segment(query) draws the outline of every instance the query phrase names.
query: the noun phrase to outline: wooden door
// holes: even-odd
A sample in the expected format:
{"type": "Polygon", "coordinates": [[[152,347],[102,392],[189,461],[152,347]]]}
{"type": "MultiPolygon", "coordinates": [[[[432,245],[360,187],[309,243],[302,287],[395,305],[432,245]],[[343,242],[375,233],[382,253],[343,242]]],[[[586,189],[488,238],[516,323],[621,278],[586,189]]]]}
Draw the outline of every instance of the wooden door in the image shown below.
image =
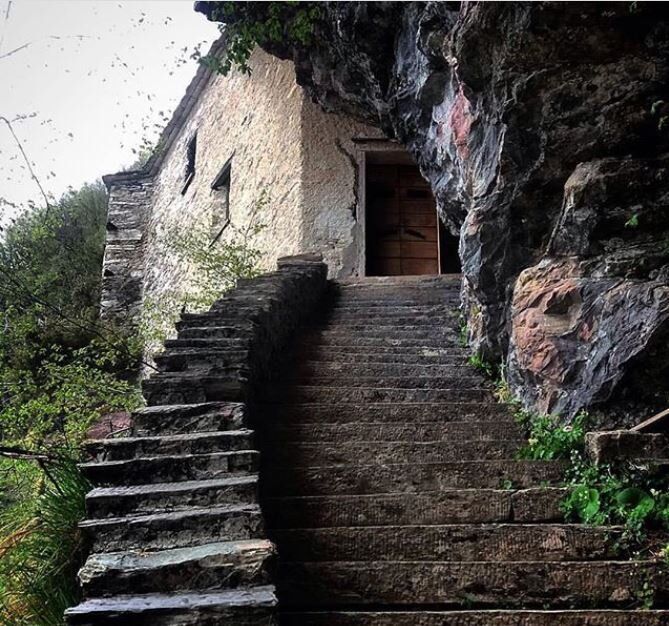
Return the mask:
{"type": "Polygon", "coordinates": [[[366,251],[367,275],[385,276],[439,274],[438,226],[435,202],[428,184],[421,176],[417,167],[412,165],[368,164],[366,168],[366,251]]]}

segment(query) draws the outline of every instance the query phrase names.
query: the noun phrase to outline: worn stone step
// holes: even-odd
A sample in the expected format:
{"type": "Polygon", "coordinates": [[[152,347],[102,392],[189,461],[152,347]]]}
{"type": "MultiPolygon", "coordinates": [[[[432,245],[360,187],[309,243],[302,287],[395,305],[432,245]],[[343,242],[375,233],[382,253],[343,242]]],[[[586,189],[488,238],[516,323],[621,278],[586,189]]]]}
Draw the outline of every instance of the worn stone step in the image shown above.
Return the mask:
{"type": "Polygon", "coordinates": [[[170,349],[158,354],[153,357],[158,369],[164,371],[202,370],[215,366],[222,370],[227,370],[231,374],[239,370],[240,364],[248,362],[249,351],[230,350],[206,347],[186,348],[180,347],[170,349]]]}
{"type": "Polygon", "coordinates": [[[266,443],[275,443],[279,445],[285,441],[326,442],[351,441],[381,442],[386,441],[412,441],[416,442],[442,440],[459,441],[470,440],[493,441],[502,440],[515,441],[521,446],[526,440],[523,432],[519,425],[510,421],[450,422],[440,419],[430,422],[403,423],[399,422],[366,422],[354,421],[354,415],[351,422],[344,423],[302,424],[287,425],[265,420],[258,434],[266,443]]]}
{"type": "Polygon", "coordinates": [[[253,337],[255,330],[252,324],[229,325],[211,325],[199,326],[189,325],[181,327],[178,333],[178,339],[199,339],[197,338],[207,339],[211,338],[216,339],[223,339],[228,338],[237,339],[241,339],[253,337]]]}
{"type": "Polygon", "coordinates": [[[262,458],[263,467],[278,469],[287,465],[309,466],[342,465],[405,463],[418,459],[423,463],[432,463],[454,461],[508,459],[514,459],[520,448],[519,441],[434,441],[416,442],[410,441],[368,442],[283,442],[279,445],[267,445],[263,451],[262,458]]]}
{"type": "Polygon", "coordinates": [[[164,342],[165,350],[168,351],[173,349],[190,348],[188,349],[201,348],[220,351],[225,350],[233,352],[242,352],[250,348],[251,340],[247,338],[178,338],[174,339],[169,339],[164,342]]]}
{"type": "Polygon", "coordinates": [[[298,364],[298,375],[303,376],[311,376],[315,380],[328,377],[334,378],[340,376],[353,378],[386,376],[397,377],[431,377],[438,376],[456,378],[476,377],[482,381],[487,380],[472,367],[468,365],[461,365],[410,363],[369,363],[361,364],[334,362],[312,361],[305,361],[298,364]]]}
{"type": "Polygon", "coordinates": [[[246,406],[242,403],[232,402],[210,402],[206,403],[167,405],[161,405],[143,408],[133,413],[132,419],[133,425],[133,435],[140,436],[162,435],[231,430],[239,430],[247,424],[246,406]]]}
{"type": "Polygon", "coordinates": [[[117,594],[173,593],[177,591],[195,589],[199,591],[270,584],[267,562],[274,552],[271,542],[264,539],[254,539],[204,544],[192,547],[161,550],[154,552],[118,552],[94,554],[89,558],[78,574],[86,597],[106,596],[117,594]]]}
{"type": "Polygon", "coordinates": [[[553,562],[602,560],[616,558],[613,542],[621,537],[622,529],[600,528],[563,524],[488,524],[387,526],[367,527],[342,527],[322,529],[275,529],[269,533],[277,545],[282,560],[286,562],[368,562],[373,565],[377,562],[489,562],[493,570],[501,562],[530,561],[553,562]]]}
{"type": "Polygon", "coordinates": [[[272,623],[275,607],[277,603],[273,585],[212,592],[175,593],[142,595],[127,595],[102,598],[89,599],[66,611],[66,619],[69,626],[219,626],[223,624],[235,624],[241,626],[268,626],[272,623]]]}
{"type": "Polygon", "coordinates": [[[214,507],[225,504],[241,504],[255,501],[257,496],[258,482],[258,475],[224,477],[212,480],[190,481],[101,488],[94,489],[86,495],[86,510],[89,518],[120,517],[126,515],[138,515],[182,510],[194,507],[214,507]]]}
{"type": "Polygon", "coordinates": [[[393,346],[379,347],[364,347],[359,350],[344,346],[323,346],[315,344],[306,344],[300,347],[298,354],[301,359],[313,361],[362,364],[369,363],[408,363],[466,365],[470,356],[463,348],[423,347],[419,346],[398,348],[393,346]]]}
{"type": "Polygon", "coordinates": [[[436,422],[443,423],[469,421],[483,421],[498,420],[502,422],[513,423],[514,417],[506,406],[497,403],[481,402],[459,402],[450,400],[439,402],[408,402],[404,403],[372,402],[359,403],[343,402],[336,404],[319,402],[267,403],[258,406],[258,412],[265,422],[273,420],[277,424],[292,425],[297,424],[335,424],[356,421],[363,423],[397,422],[404,423],[436,422]]]}
{"type": "Polygon", "coordinates": [[[403,288],[412,286],[419,287],[431,287],[435,285],[440,285],[446,287],[459,287],[462,280],[461,274],[442,274],[438,275],[395,276],[350,277],[348,278],[342,278],[332,282],[332,287],[341,289],[352,288],[390,287],[395,285],[403,288]]]}
{"type": "Polygon", "coordinates": [[[152,405],[191,404],[227,400],[236,401],[244,398],[248,390],[248,371],[242,369],[225,376],[209,375],[196,370],[181,372],[161,372],[142,382],[142,391],[147,404],[152,405]]]}
{"type": "Polygon", "coordinates": [[[660,608],[667,597],[667,575],[661,573],[659,564],[645,561],[558,562],[493,562],[451,562],[383,562],[379,563],[335,562],[281,563],[277,591],[282,606],[317,607],[321,605],[333,606],[424,605],[503,608],[628,608],[642,606],[645,585],[656,590],[660,608]]]}
{"type": "Polygon", "coordinates": [[[436,304],[412,303],[406,304],[392,305],[380,307],[363,303],[348,303],[348,306],[342,306],[340,299],[335,298],[330,305],[325,313],[325,317],[336,316],[354,316],[364,314],[385,316],[398,314],[403,315],[447,316],[454,315],[460,316],[459,303],[457,300],[452,302],[440,302],[436,304]]]}
{"type": "Polygon", "coordinates": [[[351,277],[339,279],[331,282],[331,291],[359,291],[371,289],[377,290],[381,289],[390,290],[397,289],[401,291],[425,289],[429,290],[440,289],[460,289],[461,276],[454,274],[445,274],[441,275],[433,275],[366,277],[351,277]]]}
{"type": "Polygon", "coordinates": [[[206,543],[256,538],[262,537],[264,532],[262,518],[259,506],[252,504],[227,504],[211,508],[196,508],[180,511],[125,517],[83,520],[79,526],[93,544],[93,552],[115,552],[129,550],[152,550],[194,546],[206,543]]]}
{"type": "Polygon", "coordinates": [[[417,493],[466,488],[489,488],[496,489],[503,487],[519,489],[543,485],[557,485],[562,482],[566,464],[558,462],[501,460],[497,461],[467,461],[440,463],[421,463],[376,465],[303,467],[285,467],[279,472],[269,472],[264,475],[260,490],[268,496],[301,495],[316,495],[406,493],[417,493]]]}
{"type": "Polygon", "coordinates": [[[376,324],[383,325],[406,326],[413,325],[423,328],[439,328],[448,327],[459,330],[460,326],[460,314],[458,310],[452,307],[405,307],[405,309],[373,310],[355,307],[331,311],[321,319],[321,328],[332,329],[357,325],[365,325],[370,326],[376,324]]]}
{"type": "Polygon", "coordinates": [[[529,610],[474,611],[468,610],[450,611],[428,610],[406,611],[392,610],[295,612],[284,611],[281,615],[281,626],[666,626],[669,622],[669,611],[657,610],[638,610],[595,610],[591,611],[569,610],[559,611],[529,610]]]}
{"type": "Polygon", "coordinates": [[[268,526],[274,529],[386,526],[415,525],[437,525],[467,523],[535,522],[562,521],[564,516],[560,507],[568,491],[561,488],[533,488],[522,490],[486,489],[461,489],[436,492],[362,495],[268,498],[264,500],[263,505],[268,526]]]}
{"type": "Polygon", "coordinates": [[[233,326],[241,323],[252,324],[262,317],[265,312],[261,309],[246,306],[234,309],[226,310],[225,313],[218,311],[212,310],[199,313],[182,313],[180,320],[175,323],[177,330],[194,326],[223,325],[229,325],[233,326]]]}
{"type": "Polygon", "coordinates": [[[233,474],[248,474],[258,470],[258,452],[254,450],[188,455],[164,455],[152,457],[143,457],[127,460],[84,463],[80,465],[83,473],[95,486],[117,486],[127,484],[148,484],[178,481],[209,480],[233,474]]]}
{"type": "Polygon", "coordinates": [[[397,297],[416,297],[452,295],[459,296],[461,286],[459,283],[444,282],[437,283],[382,285],[348,285],[340,283],[333,286],[330,292],[334,297],[349,298],[372,296],[397,297]]]}
{"type": "Polygon", "coordinates": [[[296,386],[344,388],[360,387],[373,388],[404,389],[462,389],[494,389],[493,383],[469,368],[463,368],[457,371],[446,374],[434,372],[427,375],[399,375],[393,374],[357,375],[343,371],[335,375],[306,375],[297,373],[294,378],[286,379],[284,385],[296,386]]]}
{"type": "Polygon", "coordinates": [[[480,388],[431,388],[421,389],[411,388],[407,389],[388,387],[334,387],[299,385],[293,385],[284,387],[275,387],[268,397],[274,400],[297,403],[317,403],[328,404],[355,403],[359,404],[376,403],[429,403],[452,402],[477,402],[494,401],[490,389],[480,388]]]}
{"type": "Polygon", "coordinates": [[[98,462],[120,460],[164,454],[171,455],[200,454],[229,451],[250,450],[255,448],[252,430],[242,429],[241,430],[155,436],[129,437],[86,441],[85,450],[98,462]]]}
{"type": "Polygon", "coordinates": [[[317,346],[334,350],[352,347],[361,352],[370,352],[380,348],[389,348],[395,351],[399,351],[405,348],[413,348],[421,350],[430,350],[434,349],[443,350],[449,349],[454,353],[462,352],[462,348],[456,335],[430,335],[413,337],[378,336],[365,336],[361,334],[357,334],[342,332],[325,332],[318,335],[305,335],[300,340],[301,346],[317,346]]]}
{"type": "Polygon", "coordinates": [[[340,295],[334,301],[333,309],[347,307],[359,307],[394,308],[404,306],[449,306],[456,309],[460,304],[460,297],[457,292],[439,293],[392,294],[382,293],[377,294],[369,292],[367,293],[355,293],[340,295]]]}
{"type": "Polygon", "coordinates": [[[300,339],[331,340],[339,338],[344,339],[357,339],[361,338],[370,339],[409,340],[438,340],[442,342],[455,342],[459,340],[459,334],[456,328],[443,325],[436,327],[431,326],[382,324],[339,324],[335,326],[314,328],[302,334],[300,339]]]}

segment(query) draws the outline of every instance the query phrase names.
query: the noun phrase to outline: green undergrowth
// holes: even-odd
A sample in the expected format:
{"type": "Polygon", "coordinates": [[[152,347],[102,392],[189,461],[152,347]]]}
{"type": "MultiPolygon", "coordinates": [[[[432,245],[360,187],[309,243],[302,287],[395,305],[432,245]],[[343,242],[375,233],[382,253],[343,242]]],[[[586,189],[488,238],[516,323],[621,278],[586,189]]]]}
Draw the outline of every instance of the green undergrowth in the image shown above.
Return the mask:
{"type": "MultiPolygon", "coordinates": [[[[517,422],[527,435],[527,443],[518,452],[518,459],[553,461],[559,460],[567,462],[563,485],[568,489],[562,507],[567,521],[594,526],[618,526],[623,531],[616,535],[614,549],[618,555],[633,558],[655,558],[669,565],[669,544],[663,547],[669,527],[669,477],[665,471],[649,463],[621,462],[597,465],[590,460],[586,452],[586,433],[596,428],[593,418],[583,410],[568,422],[558,416],[541,414],[526,410],[509,387],[504,366],[497,368],[479,358],[473,357],[470,363],[494,379],[496,400],[510,407],[517,422]]],[[[641,603],[646,606],[653,591],[650,587],[641,603]]]]}
{"type": "Polygon", "coordinates": [[[4,474],[14,474],[14,502],[4,508],[0,516],[0,626],[62,626],[64,610],[77,602],[80,596],[75,574],[83,562],[84,552],[83,539],[77,525],[84,515],[84,497],[90,486],[80,473],[72,460],[65,458],[59,461],[50,461],[39,466],[33,461],[2,462],[0,469],[4,474]]]}
{"type": "Polygon", "coordinates": [[[101,183],[70,192],[48,206],[27,208],[7,224],[0,240],[0,389],[0,626],[63,626],[63,610],[78,600],[76,573],[81,563],[82,547],[77,524],[84,514],[84,495],[89,487],[76,467],[82,457],[82,443],[92,426],[99,424],[105,414],[134,409],[141,401],[136,376],[142,354],[138,338],[118,325],[98,319],[106,218],[106,191],[101,183]]]}

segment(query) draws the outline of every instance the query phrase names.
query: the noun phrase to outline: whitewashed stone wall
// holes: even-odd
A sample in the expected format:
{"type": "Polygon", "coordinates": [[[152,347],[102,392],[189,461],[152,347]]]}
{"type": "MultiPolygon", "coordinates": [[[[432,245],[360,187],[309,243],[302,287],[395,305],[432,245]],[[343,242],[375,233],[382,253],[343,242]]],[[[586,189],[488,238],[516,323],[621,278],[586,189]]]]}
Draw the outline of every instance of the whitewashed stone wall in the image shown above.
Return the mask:
{"type": "Polygon", "coordinates": [[[139,296],[137,288],[120,298],[121,273],[141,281],[141,298],[157,298],[162,291],[186,289],[193,276],[165,243],[169,231],[207,227],[220,202],[210,187],[223,166],[231,158],[230,225],[223,233],[222,240],[231,239],[235,230],[246,227],[264,191],[269,201],[254,219],[267,226],[253,242],[262,252],[262,268],[274,268],[277,258],[303,252],[321,252],[333,275],[350,275],[358,272],[357,180],[355,138],[380,137],[379,131],[341,116],[327,114],[307,99],[296,83],[292,61],[281,61],[256,49],[251,59],[252,75],[233,73],[227,77],[212,75],[190,111],[174,130],[145,191],[144,204],[127,200],[129,190],[137,181],[128,182],[128,177],[108,176],[110,191],[110,221],[123,205],[132,216],[126,215],[124,221],[131,224],[133,251],[114,252],[122,245],[109,235],[105,273],[116,263],[117,280],[106,280],[103,292],[103,313],[116,314],[129,307],[128,300],[139,296]],[[186,192],[182,194],[189,142],[197,130],[196,173],[186,192]]]}

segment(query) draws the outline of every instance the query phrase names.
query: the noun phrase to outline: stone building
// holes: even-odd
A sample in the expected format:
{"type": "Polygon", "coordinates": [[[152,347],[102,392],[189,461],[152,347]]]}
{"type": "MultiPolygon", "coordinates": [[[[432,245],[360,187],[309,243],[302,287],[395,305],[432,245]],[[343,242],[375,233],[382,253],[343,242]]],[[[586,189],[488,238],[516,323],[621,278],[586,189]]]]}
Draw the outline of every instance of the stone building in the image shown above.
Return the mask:
{"type": "Polygon", "coordinates": [[[342,115],[327,114],[297,86],[292,62],[279,60],[257,49],[250,60],[251,75],[233,71],[227,78],[201,65],[158,143],[158,148],[143,169],[104,176],[110,194],[102,299],[103,315],[134,314],[144,299],[176,287],[187,287],[190,275],[164,242],[170,232],[208,231],[207,246],[229,241],[256,222],[266,227],[254,236],[253,245],[261,251],[262,269],[272,267],[277,257],[303,252],[321,252],[333,276],[437,273],[457,270],[457,244],[439,225],[432,193],[409,155],[397,143],[387,140],[379,130],[342,115]]]}

